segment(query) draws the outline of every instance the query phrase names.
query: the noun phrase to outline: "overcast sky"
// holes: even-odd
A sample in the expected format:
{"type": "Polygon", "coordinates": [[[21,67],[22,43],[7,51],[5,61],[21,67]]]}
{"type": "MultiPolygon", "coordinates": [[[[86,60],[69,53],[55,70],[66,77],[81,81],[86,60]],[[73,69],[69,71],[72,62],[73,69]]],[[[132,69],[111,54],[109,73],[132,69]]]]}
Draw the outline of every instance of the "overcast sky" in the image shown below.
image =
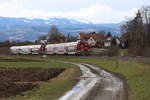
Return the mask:
{"type": "Polygon", "coordinates": [[[116,23],[120,22],[124,20],[126,16],[133,16],[137,10],[139,8],[140,8],[145,5],[150,5],[150,0],[0,0],[0,16],[11,17],[18,17],[37,18],[46,18],[44,19],[51,17],[59,17],[72,18],[83,21],[87,21],[95,23],[116,23]]]}

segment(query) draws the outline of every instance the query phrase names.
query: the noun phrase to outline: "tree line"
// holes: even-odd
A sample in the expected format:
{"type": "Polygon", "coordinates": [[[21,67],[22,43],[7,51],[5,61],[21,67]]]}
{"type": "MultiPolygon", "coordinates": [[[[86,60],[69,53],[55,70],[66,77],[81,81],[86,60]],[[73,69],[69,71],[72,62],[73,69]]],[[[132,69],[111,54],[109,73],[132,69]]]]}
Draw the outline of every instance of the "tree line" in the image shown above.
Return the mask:
{"type": "Polygon", "coordinates": [[[54,25],[52,25],[50,30],[47,35],[42,35],[38,37],[38,40],[46,40],[50,43],[58,43],[69,42],[76,41],[77,40],[77,36],[71,36],[68,32],[68,35],[66,36],[62,33],[60,32],[58,28],[54,25]]]}
{"type": "Polygon", "coordinates": [[[145,53],[145,49],[150,55],[150,52],[147,51],[150,51],[150,6],[145,6],[147,7],[143,7],[137,11],[136,16],[132,19],[127,20],[124,25],[123,24],[121,28],[123,33],[122,38],[126,38],[129,43],[129,50],[131,53],[135,53],[137,55],[142,55],[144,50],[145,53]]]}

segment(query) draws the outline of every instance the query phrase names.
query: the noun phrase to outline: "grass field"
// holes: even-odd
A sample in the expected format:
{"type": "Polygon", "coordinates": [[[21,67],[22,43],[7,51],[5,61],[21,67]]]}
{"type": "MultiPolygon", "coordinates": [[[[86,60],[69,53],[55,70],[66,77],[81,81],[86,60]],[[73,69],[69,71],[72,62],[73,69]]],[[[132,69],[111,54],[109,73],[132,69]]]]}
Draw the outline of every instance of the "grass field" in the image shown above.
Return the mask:
{"type": "Polygon", "coordinates": [[[114,72],[120,73],[126,77],[128,85],[129,85],[129,100],[150,100],[150,64],[142,63],[143,62],[127,61],[123,61],[119,60],[118,63],[118,70],[116,67],[116,60],[107,59],[85,58],[65,58],[61,57],[63,58],[50,58],[53,59],[66,60],[80,62],[84,62],[92,64],[95,64],[108,70],[114,72]]]}
{"type": "MultiPolygon", "coordinates": [[[[40,83],[40,87],[23,93],[24,94],[23,96],[19,95],[15,96],[17,97],[11,97],[6,99],[0,99],[1,100],[55,100],[55,99],[60,97],[61,96],[66,92],[72,88],[77,82],[75,79],[75,78],[80,76],[81,74],[79,68],[74,65],[61,63],[59,62],[60,63],[53,61],[54,62],[48,61],[50,62],[0,62],[0,67],[14,68],[66,68],[66,70],[60,74],[60,75],[53,79],[46,82],[42,82],[40,83]]],[[[17,57],[0,57],[1,58],[14,58],[12,59],[19,58],[17,57]]],[[[29,59],[40,59],[41,61],[41,58],[35,58],[29,57],[29,59]]],[[[27,57],[18,57],[20,58],[25,58],[27,57]]]]}

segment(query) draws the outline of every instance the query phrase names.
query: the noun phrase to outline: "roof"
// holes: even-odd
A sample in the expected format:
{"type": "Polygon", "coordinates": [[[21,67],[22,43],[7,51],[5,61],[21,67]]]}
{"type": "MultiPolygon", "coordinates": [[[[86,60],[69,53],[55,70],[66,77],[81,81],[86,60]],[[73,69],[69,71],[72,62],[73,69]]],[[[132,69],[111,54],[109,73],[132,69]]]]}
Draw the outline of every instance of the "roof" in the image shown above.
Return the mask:
{"type": "Polygon", "coordinates": [[[108,37],[103,41],[106,42],[111,42],[116,39],[112,37],[108,37]]]}
{"type": "Polygon", "coordinates": [[[92,37],[96,40],[104,40],[105,39],[105,35],[101,34],[91,33],[80,33],[80,39],[88,40],[91,36],[92,37]]]}

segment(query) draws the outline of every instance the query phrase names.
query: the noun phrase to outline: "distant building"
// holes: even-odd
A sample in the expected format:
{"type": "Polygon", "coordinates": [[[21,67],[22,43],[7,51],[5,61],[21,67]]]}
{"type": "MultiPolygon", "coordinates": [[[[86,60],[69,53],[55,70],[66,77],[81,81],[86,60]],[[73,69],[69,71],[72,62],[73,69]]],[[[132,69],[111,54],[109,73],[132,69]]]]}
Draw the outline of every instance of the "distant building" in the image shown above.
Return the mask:
{"type": "Polygon", "coordinates": [[[111,47],[113,45],[120,46],[121,44],[121,40],[117,37],[107,37],[104,41],[104,46],[107,47],[111,47]]]}
{"type": "Polygon", "coordinates": [[[107,37],[105,41],[104,39],[104,45],[105,47],[109,47],[113,44],[112,43],[113,38],[112,37],[108,37],[108,39],[107,37]]]}
{"type": "Polygon", "coordinates": [[[120,39],[121,43],[121,47],[124,48],[128,48],[129,37],[129,33],[126,33],[122,34],[122,35],[120,39]]]}
{"type": "Polygon", "coordinates": [[[90,44],[91,46],[102,45],[103,45],[103,41],[105,40],[105,35],[103,34],[97,34],[94,32],[92,33],[81,33],[79,34],[79,38],[80,40],[87,41],[89,45],[90,44]]]}
{"type": "Polygon", "coordinates": [[[105,34],[98,34],[94,32],[92,33],[79,33],[79,36],[78,41],[80,41],[80,40],[88,42],[88,44],[92,45],[90,46],[103,47],[110,47],[114,45],[121,47],[120,46],[123,48],[126,48],[127,44],[128,43],[124,40],[119,38],[120,37],[115,37],[111,36],[111,34],[110,33],[103,35],[105,34]]]}

